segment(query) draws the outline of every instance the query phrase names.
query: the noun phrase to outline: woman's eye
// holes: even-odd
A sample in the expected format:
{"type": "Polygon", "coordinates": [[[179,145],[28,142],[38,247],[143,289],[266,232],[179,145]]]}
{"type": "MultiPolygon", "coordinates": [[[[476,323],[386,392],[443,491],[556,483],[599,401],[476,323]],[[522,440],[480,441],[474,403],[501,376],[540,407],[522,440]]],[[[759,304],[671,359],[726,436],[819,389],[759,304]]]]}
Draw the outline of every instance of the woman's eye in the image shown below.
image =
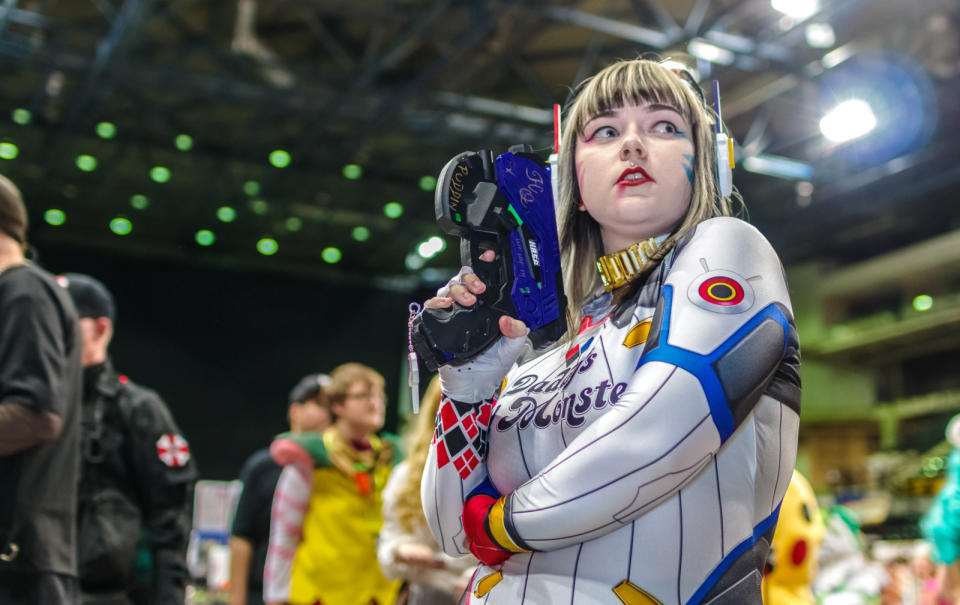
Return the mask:
{"type": "Polygon", "coordinates": [[[676,125],[671,122],[667,121],[661,121],[656,123],[654,127],[654,131],[658,133],[667,134],[678,134],[680,131],[676,125]]]}
{"type": "Polygon", "coordinates": [[[587,140],[600,139],[610,138],[617,136],[617,130],[611,126],[604,126],[596,129],[593,132],[587,140]]]}
{"type": "Polygon", "coordinates": [[[660,121],[653,125],[653,131],[658,132],[662,134],[676,134],[681,131],[671,122],[664,121],[660,121]]]}

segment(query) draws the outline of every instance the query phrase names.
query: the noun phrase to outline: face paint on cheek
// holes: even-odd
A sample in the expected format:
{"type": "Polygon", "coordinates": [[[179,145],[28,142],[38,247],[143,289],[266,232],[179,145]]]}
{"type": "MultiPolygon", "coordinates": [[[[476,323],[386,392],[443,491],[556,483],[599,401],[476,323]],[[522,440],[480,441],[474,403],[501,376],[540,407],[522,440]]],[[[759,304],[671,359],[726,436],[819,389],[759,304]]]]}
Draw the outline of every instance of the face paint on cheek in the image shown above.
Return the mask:
{"type": "Polygon", "coordinates": [[[691,185],[693,185],[693,155],[689,154],[684,154],[684,161],[683,167],[687,175],[688,180],[691,185]]]}

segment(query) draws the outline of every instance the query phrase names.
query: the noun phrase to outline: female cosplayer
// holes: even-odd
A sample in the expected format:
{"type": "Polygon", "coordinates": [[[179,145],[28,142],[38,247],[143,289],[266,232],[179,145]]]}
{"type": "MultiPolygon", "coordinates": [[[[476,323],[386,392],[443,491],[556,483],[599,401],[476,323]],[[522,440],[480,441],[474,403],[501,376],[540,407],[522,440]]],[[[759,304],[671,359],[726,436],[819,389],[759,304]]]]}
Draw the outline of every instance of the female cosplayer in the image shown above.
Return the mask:
{"type": "MultiPolygon", "coordinates": [[[[449,555],[473,552],[482,561],[468,589],[467,603],[761,604],[761,574],[778,511],[794,465],[799,407],[798,344],[783,270],[774,250],[755,228],[729,216],[730,200],[718,182],[714,115],[691,78],[650,60],[616,62],[583,84],[568,108],[560,155],[560,208],[566,289],[570,302],[570,337],[548,351],[535,351],[514,364],[525,348],[525,325],[509,317],[500,318],[501,340],[469,365],[440,368],[444,396],[422,485],[424,511],[434,537],[449,555]]],[[[470,271],[463,271],[426,306],[471,305],[485,286],[470,271]]]]}

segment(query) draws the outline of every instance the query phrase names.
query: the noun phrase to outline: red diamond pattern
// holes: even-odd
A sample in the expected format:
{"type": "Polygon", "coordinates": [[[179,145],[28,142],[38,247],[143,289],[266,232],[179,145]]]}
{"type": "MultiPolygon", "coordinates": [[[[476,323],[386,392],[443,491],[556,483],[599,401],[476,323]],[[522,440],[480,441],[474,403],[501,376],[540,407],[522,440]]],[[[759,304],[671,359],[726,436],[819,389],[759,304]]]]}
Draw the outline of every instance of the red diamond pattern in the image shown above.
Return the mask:
{"type": "Polygon", "coordinates": [[[492,401],[483,402],[480,406],[459,403],[444,398],[439,412],[433,442],[436,452],[438,468],[442,468],[451,462],[462,478],[466,479],[475,468],[482,462],[486,445],[486,430],[490,420],[492,401]]]}
{"type": "Polygon", "coordinates": [[[442,467],[449,463],[449,456],[446,449],[444,444],[441,440],[437,445],[437,457],[438,467],[442,467]]]}
{"type": "Polygon", "coordinates": [[[448,431],[456,425],[459,419],[452,405],[450,405],[449,401],[445,401],[440,411],[440,417],[442,421],[442,428],[444,432],[448,431]]]}

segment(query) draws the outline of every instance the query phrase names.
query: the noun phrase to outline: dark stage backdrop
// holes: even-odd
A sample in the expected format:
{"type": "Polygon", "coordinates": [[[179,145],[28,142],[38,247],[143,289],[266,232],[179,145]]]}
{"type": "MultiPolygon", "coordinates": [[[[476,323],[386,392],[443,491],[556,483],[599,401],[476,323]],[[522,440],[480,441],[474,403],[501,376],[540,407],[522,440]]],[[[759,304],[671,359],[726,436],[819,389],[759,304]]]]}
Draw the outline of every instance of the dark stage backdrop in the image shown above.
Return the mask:
{"type": "Polygon", "coordinates": [[[400,383],[401,364],[406,355],[406,320],[410,295],[352,286],[339,286],[304,277],[236,269],[198,267],[182,262],[139,258],[39,243],[39,264],[54,273],[83,272],[101,279],[115,295],[118,311],[111,356],[118,371],[162,394],[191,446],[203,479],[234,479],[247,455],[269,443],[273,435],[286,429],[286,406],[288,391],[306,373],[329,370],[345,361],[359,361],[379,370],[386,378],[388,399],[386,429],[396,430],[398,389],[406,387],[406,375],[400,383]]]}

